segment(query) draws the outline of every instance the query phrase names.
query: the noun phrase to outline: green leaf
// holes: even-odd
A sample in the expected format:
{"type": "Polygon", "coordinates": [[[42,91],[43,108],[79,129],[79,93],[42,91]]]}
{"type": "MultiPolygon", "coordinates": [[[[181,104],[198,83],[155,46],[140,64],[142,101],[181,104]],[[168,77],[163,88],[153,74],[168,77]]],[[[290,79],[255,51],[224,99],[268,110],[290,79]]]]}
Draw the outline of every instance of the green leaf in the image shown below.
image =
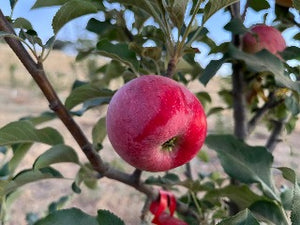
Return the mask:
{"type": "Polygon", "coordinates": [[[232,108],[233,104],[233,99],[231,90],[229,90],[223,89],[219,91],[218,94],[220,98],[225,102],[223,103],[226,103],[229,108],[232,108]]]}
{"type": "Polygon", "coordinates": [[[2,186],[2,191],[0,188],[0,197],[1,197],[10,193],[14,191],[18,188],[26,184],[44,179],[59,178],[63,178],[63,176],[56,170],[50,167],[49,167],[38,170],[24,170],[17,174],[13,179],[2,186]]]}
{"type": "Polygon", "coordinates": [[[233,46],[231,44],[229,47],[228,53],[232,58],[243,61],[245,62],[247,66],[251,71],[258,72],[266,72],[266,71],[270,72],[274,75],[275,79],[278,84],[296,91],[300,93],[300,83],[292,81],[288,76],[285,76],[284,72],[284,68],[282,62],[277,57],[266,50],[263,50],[259,52],[254,55],[252,54],[248,54],[239,50],[233,46]]]}
{"type": "Polygon", "coordinates": [[[71,186],[73,192],[77,194],[80,194],[81,192],[81,188],[77,185],[78,184],[74,181],[71,186]]]}
{"type": "MultiPolygon", "coordinates": [[[[163,50],[159,47],[144,47],[142,50],[141,55],[146,58],[150,58],[154,60],[155,61],[157,61],[161,59],[162,51],[163,50]]],[[[183,61],[183,59],[182,59],[180,60],[179,60],[177,69],[181,70],[179,68],[179,63],[183,61]]]]}
{"type": "Polygon", "coordinates": [[[69,208],[71,209],[67,209],[56,211],[50,214],[44,218],[36,222],[34,225],[85,225],[99,225],[95,217],[91,216],[76,208],[69,208]]]}
{"type": "Polygon", "coordinates": [[[102,40],[97,43],[97,47],[98,53],[102,55],[118,61],[128,66],[135,71],[138,67],[139,65],[135,52],[130,50],[127,44],[123,43],[112,44],[107,40],[102,40]]]}
{"type": "Polygon", "coordinates": [[[210,109],[207,113],[207,117],[213,114],[219,113],[220,112],[224,110],[224,108],[222,107],[214,107],[210,109]]]}
{"type": "Polygon", "coordinates": [[[3,177],[7,178],[9,174],[9,166],[7,161],[6,163],[1,165],[0,170],[0,178],[1,176],[3,180],[3,177]]]}
{"type": "Polygon", "coordinates": [[[108,21],[100,21],[94,18],[91,18],[88,22],[86,28],[87,30],[95,33],[101,36],[104,33],[108,30],[115,26],[108,21]]]}
{"type": "Polygon", "coordinates": [[[207,85],[208,81],[213,78],[221,67],[227,60],[228,59],[226,55],[224,55],[221,59],[217,60],[211,60],[209,64],[208,64],[199,78],[199,80],[203,85],[207,85]]]}
{"type": "Polygon", "coordinates": [[[42,7],[57,6],[62,5],[71,0],[36,0],[35,4],[33,5],[31,9],[41,8],[42,7]]]}
{"type": "Polygon", "coordinates": [[[12,10],[13,10],[18,0],[10,0],[11,11],[12,10]]]}
{"type": "Polygon", "coordinates": [[[86,100],[83,104],[81,108],[82,109],[76,110],[78,111],[73,111],[71,112],[72,114],[77,116],[81,116],[88,110],[98,106],[99,106],[110,103],[111,97],[99,97],[94,99],[88,100],[86,100]]]}
{"type": "Polygon", "coordinates": [[[106,98],[104,99],[110,98],[113,96],[114,92],[110,90],[100,88],[95,85],[88,83],[90,84],[86,84],[74,89],[71,93],[67,98],[65,102],[65,104],[66,108],[70,110],[71,109],[79,104],[84,102],[88,100],[98,99],[101,98],[106,98]]]}
{"type": "Polygon", "coordinates": [[[206,162],[206,163],[210,161],[210,156],[206,153],[208,152],[202,151],[200,151],[197,155],[197,156],[201,161],[206,162]]]}
{"type": "Polygon", "coordinates": [[[239,2],[239,0],[209,0],[209,2],[205,5],[203,17],[202,22],[202,24],[205,24],[206,21],[219,10],[228,6],[235,3],[239,2]]]}
{"type": "MultiPolygon", "coordinates": [[[[282,52],[280,54],[283,58],[285,60],[300,60],[300,48],[295,46],[290,46],[288,47],[282,52]]],[[[298,34],[300,34],[299,32],[298,34]]]]}
{"type": "Polygon", "coordinates": [[[147,37],[147,39],[151,39],[156,42],[159,43],[164,43],[165,41],[165,36],[163,32],[160,28],[156,28],[158,27],[152,25],[148,25],[148,26],[143,27],[141,32],[141,36],[143,37],[147,37]]]}
{"type": "Polygon", "coordinates": [[[81,191],[80,187],[81,183],[85,183],[83,184],[90,189],[95,189],[97,186],[99,176],[98,176],[97,172],[95,172],[91,165],[92,164],[86,163],[88,164],[82,165],[82,166],[79,170],[76,175],[75,182],[73,182],[72,186],[72,190],[76,193],[80,193],[81,191]]]}
{"type": "Polygon", "coordinates": [[[257,225],[261,224],[259,223],[248,209],[246,209],[233,216],[225,219],[216,225],[257,225]]]}
{"type": "Polygon", "coordinates": [[[299,186],[297,177],[296,172],[292,169],[285,167],[279,167],[281,168],[277,168],[281,171],[284,178],[289,181],[294,185],[293,190],[293,196],[291,213],[291,217],[292,225],[295,225],[300,224],[300,188],[299,186]]]}
{"type": "Polygon", "coordinates": [[[118,217],[109,211],[107,210],[98,210],[97,221],[98,221],[98,225],[125,225],[125,223],[118,217]]]}
{"type": "Polygon", "coordinates": [[[275,224],[279,224],[286,225],[290,224],[287,221],[283,211],[281,207],[276,203],[271,201],[265,200],[261,200],[263,201],[258,201],[252,204],[249,208],[254,214],[261,218],[262,217],[268,220],[273,222],[275,224]]]}
{"type": "Polygon", "coordinates": [[[170,3],[166,8],[170,17],[170,18],[175,26],[180,29],[184,21],[184,18],[188,2],[189,1],[183,0],[175,0],[168,2],[170,3]]]}
{"type": "Polygon", "coordinates": [[[25,120],[29,121],[34,125],[38,125],[42,123],[47,122],[53,119],[57,118],[56,114],[52,112],[46,111],[48,112],[44,112],[37,116],[30,116],[21,118],[20,120],[25,120]]]}
{"type": "Polygon", "coordinates": [[[270,198],[278,200],[279,199],[275,192],[271,175],[271,169],[273,161],[273,156],[268,151],[265,147],[259,147],[261,146],[254,147],[247,145],[243,142],[239,140],[235,137],[231,135],[209,135],[206,139],[206,144],[212,149],[216,151],[223,167],[226,173],[233,178],[245,183],[249,184],[254,183],[259,183],[262,187],[263,190],[270,198]]]}
{"type": "Polygon", "coordinates": [[[0,38],[7,38],[5,37],[16,39],[16,40],[23,41],[23,39],[18,36],[11,33],[6,32],[4,31],[0,31],[0,38]]]}
{"type": "Polygon", "coordinates": [[[299,41],[300,39],[300,33],[296,33],[293,38],[294,39],[299,41]]]}
{"type": "Polygon", "coordinates": [[[14,28],[19,28],[29,30],[33,30],[33,28],[30,22],[30,21],[27,20],[27,19],[20,17],[16,19],[13,24],[14,28]]]}
{"type": "Polygon", "coordinates": [[[34,170],[35,169],[40,169],[48,166],[52,164],[65,162],[69,162],[77,164],[79,163],[79,160],[77,154],[74,150],[74,149],[68,146],[61,144],[60,145],[56,145],[51,148],[38,157],[35,161],[33,165],[34,170]]]}
{"type": "Polygon", "coordinates": [[[212,202],[220,202],[220,199],[226,197],[232,201],[242,210],[247,208],[253,204],[254,203],[258,201],[266,199],[267,198],[258,195],[252,191],[249,187],[245,185],[239,186],[234,185],[230,185],[223,188],[217,189],[213,189],[207,192],[207,193],[204,197],[204,199],[212,202]]]}
{"type": "Polygon", "coordinates": [[[285,101],[284,101],[287,108],[291,113],[294,116],[298,115],[300,111],[299,99],[292,95],[293,96],[287,96],[285,97],[285,101]]]}
{"type": "Polygon", "coordinates": [[[198,92],[197,94],[196,92],[196,97],[197,97],[204,107],[206,107],[207,104],[212,102],[212,100],[210,96],[207,92],[198,92]]]}
{"type": "Polygon", "coordinates": [[[101,146],[101,144],[106,136],[106,118],[101,118],[96,124],[93,128],[92,132],[92,136],[93,144],[96,148],[97,150],[99,145],[101,146]]]}
{"type": "Polygon", "coordinates": [[[50,214],[54,212],[55,211],[62,209],[70,199],[70,196],[62,196],[59,200],[51,203],[48,207],[48,213],[50,214]]]}
{"type": "Polygon", "coordinates": [[[248,3],[250,7],[256,11],[264,10],[265,9],[269,9],[270,7],[270,3],[269,5],[268,1],[264,0],[252,0],[248,1],[250,3],[248,3]]]}
{"type": "Polygon", "coordinates": [[[293,6],[296,8],[294,9],[300,10],[300,1],[298,0],[293,0],[293,6]]]}
{"type": "Polygon", "coordinates": [[[7,145],[23,143],[39,142],[51,145],[54,145],[63,143],[63,139],[61,135],[54,129],[49,127],[40,129],[36,129],[31,122],[27,121],[17,121],[8,124],[0,129],[0,145],[7,145]]]}
{"type": "Polygon", "coordinates": [[[17,144],[12,146],[13,150],[13,156],[9,162],[9,167],[10,175],[13,175],[16,169],[31,147],[33,143],[20,143],[22,144],[17,144]]]}
{"type": "Polygon", "coordinates": [[[34,213],[30,212],[32,213],[27,213],[26,215],[26,219],[27,225],[34,225],[35,222],[38,221],[39,217],[37,213],[34,213]]]}
{"type": "Polygon", "coordinates": [[[34,30],[28,30],[25,32],[22,28],[19,33],[20,38],[24,39],[22,40],[26,40],[26,39],[33,45],[37,44],[42,47],[43,47],[42,41],[38,36],[37,32],[34,30]]]}
{"type": "Polygon", "coordinates": [[[7,152],[8,148],[5,146],[0,146],[0,153],[5,155],[7,152]]]}
{"type": "MultiPolygon", "coordinates": [[[[115,2],[126,5],[133,6],[135,7],[143,10],[147,13],[149,13],[149,9],[147,5],[146,3],[145,5],[145,0],[136,1],[128,0],[111,0],[108,2],[115,2]]],[[[153,1],[148,1],[152,4],[153,1]]]]}
{"type": "Polygon", "coordinates": [[[233,18],[229,23],[224,26],[224,29],[231,32],[232,34],[236,35],[238,35],[236,34],[241,35],[245,33],[249,31],[248,30],[244,25],[241,19],[235,18],[233,18]]]}
{"type": "Polygon", "coordinates": [[[109,63],[110,64],[105,65],[105,75],[103,79],[102,80],[107,84],[109,84],[110,81],[115,78],[122,76],[125,70],[125,68],[119,61],[113,60],[109,63]]]}
{"type": "Polygon", "coordinates": [[[293,188],[287,188],[285,187],[283,191],[282,190],[280,195],[281,199],[281,202],[285,210],[291,210],[292,208],[292,204],[294,196],[294,192],[293,188]]]}
{"type": "Polygon", "coordinates": [[[147,0],[131,1],[133,0],[111,0],[108,2],[117,2],[121,4],[131,6],[129,7],[134,7],[138,9],[143,11],[143,14],[147,14],[152,16],[156,22],[158,22],[160,25],[161,26],[163,25],[162,21],[161,14],[165,15],[166,13],[163,7],[162,8],[162,3],[161,1],[147,0]]]}
{"type": "Polygon", "coordinates": [[[170,185],[174,185],[179,183],[180,181],[180,179],[176,174],[172,173],[167,173],[167,174],[161,177],[162,176],[156,176],[158,177],[151,176],[146,179],[145,183],[148,184],[161,185],[159,186],[170,185]]]}
{"type": "Polygon", "coordinates": [[[56,36],[53,36],[49,38],[44,46],[46,49],[52,49],[54,44],[56,40],[56,36]]]}
{"type": "Polygon", "coordinates": [[[67,2],[58,10],[58,11],[54,17],[52,22],[52,26],[55,34],[59,33],[58,32],[65,24],[74,19],[84,15],[93,13],[97,13],[97,7],[92,3],[86,1],[78,0],[71,0],[67,2]]]}

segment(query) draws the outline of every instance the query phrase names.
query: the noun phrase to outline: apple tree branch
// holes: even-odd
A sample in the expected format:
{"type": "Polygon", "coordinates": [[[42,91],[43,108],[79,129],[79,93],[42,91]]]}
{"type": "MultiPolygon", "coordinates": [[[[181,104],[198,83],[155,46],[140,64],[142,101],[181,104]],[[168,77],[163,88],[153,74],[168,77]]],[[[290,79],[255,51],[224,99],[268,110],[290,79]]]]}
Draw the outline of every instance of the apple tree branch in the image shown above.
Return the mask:
{"type": "MultiPolygon", "coordinates": [[[[244,93],[244,85],[245,87],[242,66],[239,62],[235,62],[232,67],[233,70],[232,79],[233,105],[234,128],[234,135],[238,138],[244,141],[247,136],[246,110],[246,101],[244,93]]],[[[239,18],[241,17],[240,12],[240,4],[239,2],[232,5],[231,4],[230,11],[233,19],[234,18],[239,18]]],[[[240,35],[236,34],[232,34],[232,44],[238,48],[241,48],[241,39],[240,35]]]]}

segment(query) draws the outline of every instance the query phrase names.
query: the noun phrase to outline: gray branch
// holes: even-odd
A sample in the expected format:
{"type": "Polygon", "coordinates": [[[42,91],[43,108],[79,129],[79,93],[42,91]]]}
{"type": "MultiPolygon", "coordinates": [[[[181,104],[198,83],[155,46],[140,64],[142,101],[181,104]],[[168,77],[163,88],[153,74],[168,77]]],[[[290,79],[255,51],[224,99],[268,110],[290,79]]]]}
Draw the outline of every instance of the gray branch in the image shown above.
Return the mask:
{"type": "Polygon", "coordinates": [[[262,107],[257,110],[255,114],[250,120],[248,123],[248,134],[251,134],[254,130],[258,123],[269,110],[277,106],[283,102],[283,98],[282,100],[276,100],[273,92],[272,91],[269,95],[268,100],[262,107]]]}
{"type": "Polygon", "coordinates": [[[280,136],[284,127],[284,121],[273,121],[274,125],[274,127],[272,131],[268,140],[267,141],[266,145],[265,145],[268,150],[272,153],[274,150],[276,146],[280,141],[279,135],[280,136]]]}

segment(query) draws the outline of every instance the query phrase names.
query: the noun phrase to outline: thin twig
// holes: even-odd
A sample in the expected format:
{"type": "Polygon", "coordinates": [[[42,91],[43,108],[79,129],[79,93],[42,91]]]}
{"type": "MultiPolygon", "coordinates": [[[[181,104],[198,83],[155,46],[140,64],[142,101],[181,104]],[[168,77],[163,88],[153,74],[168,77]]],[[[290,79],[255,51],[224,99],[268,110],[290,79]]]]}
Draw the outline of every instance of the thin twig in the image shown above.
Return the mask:
{"type": "Polygon", "coordinates": [[[150,207],[152,200],[153,199],[147,198],[145,201],[144,205],[141,212],[141,221],[145,221],[149,212],[150,207]]]}
{"type": "Polygon", "coordinates": [[[134,183],[139,184],[141,181],[142,170],[138,169],[135,169],[131,176],[134,183]]]}
{"type": "Polygon", "coordinates": [[[242,21],[245,21],[246,16],[249,5],[249,1],[246,1],[245,5],[244,10],[241,16],[242,21]]]}
{"type": "Polygon", "coordinates": [[[177,56],[173,56],[175,57],[172,57],[168,64],[167,70],[165,75],[166,77],[170,77],[171,78],[174,74],[176,70],[176,65],[178,60],[177,56]]]}
{"type": "Polygon", "coordinates": [[[282,121],[273,121],[274,125],[273,129],[270,135],[268,140],[267,141],[266,145],[265,145],[269,152],[273,152],[277,144],[280,142],[279,137],[281,134],[284,127],[284,121],[280,120],[282,121]]]}
{"type": "Polygon", "coordinates": [[[185,172],[185,176],[190,179],[193,180],[193,178],[191,166],[190,162],[189,162],[185,164],[186,171],[185,172]]]}
{"type": "Polygon", "coordinates": [[[251,134],[257,125],[258,123],[268,111],[269,110],[277,106],[283,102],[283,100],[278,100],[276,101],[275,97],[273,92],[271,92],[268,97],[268,101],[266,102],[265,103],[262,107],[257,110],[253,117],[249,120],[247,128],[248,128],[248,134],[251,134]]]}

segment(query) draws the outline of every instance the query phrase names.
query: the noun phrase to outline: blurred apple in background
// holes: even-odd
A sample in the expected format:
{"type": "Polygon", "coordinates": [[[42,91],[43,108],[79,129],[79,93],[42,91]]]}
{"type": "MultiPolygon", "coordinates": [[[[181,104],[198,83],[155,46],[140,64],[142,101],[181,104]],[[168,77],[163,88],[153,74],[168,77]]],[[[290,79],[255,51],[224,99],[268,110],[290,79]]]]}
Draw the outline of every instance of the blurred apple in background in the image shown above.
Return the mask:
{"type": "Polygon", "coordinates": [[[278,53],[283,51],[286,47],[286,43],[281,33],[275,28],[271,26],[268,26],[264,24],[258,24],[260,25],[256,25],[251,28],[251,32],[246,33],[243,37],[242,46],[243,46],[243,50],[248,53],[255,53],[260,51],[264,49],[266,49],[273,54],[279,57],[280,59],[280,55],[278,53]]]}

